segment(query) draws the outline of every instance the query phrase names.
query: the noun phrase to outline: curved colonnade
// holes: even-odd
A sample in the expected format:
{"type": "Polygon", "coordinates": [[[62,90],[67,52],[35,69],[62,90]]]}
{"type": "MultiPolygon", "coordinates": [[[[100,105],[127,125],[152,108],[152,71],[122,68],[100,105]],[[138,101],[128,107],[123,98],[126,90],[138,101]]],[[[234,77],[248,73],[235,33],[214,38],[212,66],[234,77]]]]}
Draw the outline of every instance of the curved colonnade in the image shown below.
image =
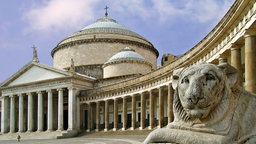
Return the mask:
{"type": "Polygon", "coordinates": [[[152,129],[156,127],[163,127],[173,120],[172,111],[172,102],[173,90],[171,86],[172,79],[171,78],[173,70],[181,67],[185,67],[202,62],[207,62],[215,64],[226,62],[228,62],[238,70],[238,83],[248,91],[256,93],[256,77],[253,72],[256,72],[256,26],[255,22],[256,16],[256,0],[237,0],[222,19],[212,31],[202,40],[198,44],[176,60],[171,63],[156,70],[146,75],[140,77],[115,84],[102,86],[95,88],[95,89],[83,91],[79,97],[81,110],[86,110],[86,112],[81,111],[81,128],[88,131],[95,130],[123,130],[130,129],[132,130],[137,128],[142,129],[152,129]]]}

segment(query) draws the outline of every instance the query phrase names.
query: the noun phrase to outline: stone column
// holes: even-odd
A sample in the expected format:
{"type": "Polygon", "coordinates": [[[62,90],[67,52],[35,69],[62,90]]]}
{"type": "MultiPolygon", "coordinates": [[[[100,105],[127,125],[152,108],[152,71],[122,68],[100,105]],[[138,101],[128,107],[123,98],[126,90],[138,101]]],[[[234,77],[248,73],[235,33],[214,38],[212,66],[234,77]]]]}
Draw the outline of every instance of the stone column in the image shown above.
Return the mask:
{"type": "Polygon", "coordinates": [[[155,124],[154,121],[155,115],[154,117],[155,114],[154,113],[155,109],[153,108],[155,108],[154,103],[154,96],[152,90],[149,91],[150,103],[150,124],[149,129],[153,129],[155,124]]]}
{"type": "Polygon", "coordinates": [[[227,58],[225,57],[221,57],[217,60],[219,60],[219,64],[226,63],[227,63],[227,58]]]}
{"type": "Polygon", "coordinates": [[[256,61],[256,35],[254,34],[248,34],[246,35],[245,36],[245,89],[250,92],[256,93],[256,73],[255,75],[256,69],[256,65],[255,67],[256,61]]]}
{"type": "Polygon", "coordinates": [[[19,126],[19,132],[24,132],[24,96],[21,94],[17,95],[19,96],[19,124],[18,122],[19,126]]]}
{"type": "Polygon", "coordinates": [[[131,130],[134,130],[136,127],[136,99],[135,95],[132,95],[132,125],[131,130]]]}
{"type": "Polygon", "coordinates": [[[61,131],[63,130],[63,89],[61,88],[56,90],[58,91],[58,130],[61,131]]]}
{"type": "Polygon", "coordinates": [[[105,102],[105,127],[104,131],[108,131],[109,119],[109,102],[107,99],[105,102]]]}
{"type": "Polygon", "coordinates": [[[123,97],[123,128],[122,129],[123,131],[126,130],[127,120],[127,97],[123,97]]]}
{"type": "Polygon", "coordinates": [[[158,107],[159,113],[159,123],[158,127],[161,128],[163,127],[164,113],[164,106],[163,99],[164,101],[163,88],[161,87],[157,90],[159,90],[159,103],[158,107]]]}
{"type": "Polygon", "coordinates": [[[30,132],[32,132],[34,127],[34,117],[33,119],[34,106],[32,105],[34,105],[33,101],[33,97],[31,93],[27,93],[28,97],[28,122],[27,120],[28,124],[27,122],[28,127],[27,131],[30,132]]]}
{"type": "Polygon", "coordinates": [[[143,130],[145,128],[145,124],[146,112],[146,101],[145,94],[143,93],[139,94],[141,95],[141,118],[140,123],[141,121],[140,126],[140,130],[143,130]]]}
{"type": "Polygon", "coordinates": [[[241,49],[237,47],[232,47],[231,50],[231,65],[235,68],[237,69],[238,75],[237,80],[237,84],[240,86],[242,86],[242,79],[241,81],[242,77],[242,73],[241,58],[241,49]]]}
{"type": "Polygon", "coordinates": [[[100,129],[100,102],[98,102],[100,101],[96,102],[96,130],[94,131],[98,132],[100,129]]]}
{"type": "Polygon", "coordinates": [[[39,91],[37,92],[38,98],[38,118],[37,121],[38,119],[37,126],[38,124],[37,128],[37,131],[43,131],[43,115],[44,117],[43,112],[43,96],[41,91],[39,91]]]}
{"type": "Polygon", "coordinates": [[[86,131],[89,132],[90,132],[90,131],[92,128],[92,103],[88,103],[88,115],[87,126],[88,126],[86,131]]]}
{"type": "Polygon", "coordinates": [[[69,88],[68,89],[68,130],[76,130],[76,124],[75,126],[76,116],[76,88],[72,87],[71,87],[69,88]]]}
{"type": "Polygon", "coordinates": [[[10,109],[10,132],[13,133],[14,133],[16,128],[15,125],[16,116],[15,115],[15,97],[16,96],[12,95],[10,96],[9,96],[11,101],[10,104],[11,102],[10,109]]]}
{"type": "Polygon", "coordinates": [[[116,131],[117,130],[118,122],[118,100],[116,97],[114,100],[114,126],[113,131],[116,131]]]}
{"type": "Polygon", "coordinates": [[[1,132],[3,133],[7,133],[9,120],[8,113],[8,104],[9,106],[8,102],[8,98],[10,97],[5,96],[1,96],[2,99],[1,104],[2,111],[1,112],[1,132]]]}
{"type": "Polygon", "coordinates": [[[172,86],[171,82],[169,85],[168,83],[168,98],[167,99],[168,103],[167,101],[168,108],[167,112],[168,110],[168,123],[171,123],[172,122],[174,118],[173,113],[173,95],[174,91],[172,87],[172,86]]]}
{"type": "Polygon", "coordinates": [[[49,90],[47,91],[48,95],[48,120],[47,118],[48,122],[47,120],[48,124],[47,131],[52,131],[53,129],[53,99],[52,90],[49,90]]]}

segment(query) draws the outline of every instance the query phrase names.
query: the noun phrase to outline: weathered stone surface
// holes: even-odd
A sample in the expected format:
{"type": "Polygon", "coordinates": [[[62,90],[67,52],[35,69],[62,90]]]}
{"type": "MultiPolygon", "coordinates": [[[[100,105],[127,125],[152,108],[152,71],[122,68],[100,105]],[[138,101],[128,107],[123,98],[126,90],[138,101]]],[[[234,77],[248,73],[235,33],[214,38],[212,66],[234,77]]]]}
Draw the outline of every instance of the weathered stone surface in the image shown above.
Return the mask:
{"type": "Polygon", "coordinates": [[[174,72],[172,84],[175,91],[173,104],[174,114],[174,121],[165,128],[155,130],[149,134],[143,143],[151,143],[162,142],[188,144],[214,144],[218,143],[222,144],[229,143],[245,143],[247,144],[256,143],[256,116],[255,112],[256,106],[256,95],[255,95],[244,90],[236,85],[237,75],[236,69],[225,63],[217,66],[212,64],[202,63],[204,64],[195,65],[184,69],[180,69],[174,72]]]}

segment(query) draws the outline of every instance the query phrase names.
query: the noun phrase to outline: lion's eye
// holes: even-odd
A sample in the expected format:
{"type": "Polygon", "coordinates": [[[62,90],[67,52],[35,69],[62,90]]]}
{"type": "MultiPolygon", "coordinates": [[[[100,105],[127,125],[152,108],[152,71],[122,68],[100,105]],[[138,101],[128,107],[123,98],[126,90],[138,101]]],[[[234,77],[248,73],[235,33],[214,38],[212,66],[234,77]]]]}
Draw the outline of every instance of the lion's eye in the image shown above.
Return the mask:
{"type": "Polygon", "coordinates": [[[216,79],[214,75],[207,73],[206,76],[206,81],[215,80],[216,79]]]}
{"type": "Polygon", "coordinates": [[[182,83],[189,83],[189,81],[188,77],[184,77],[181,82],[182,83]]]}

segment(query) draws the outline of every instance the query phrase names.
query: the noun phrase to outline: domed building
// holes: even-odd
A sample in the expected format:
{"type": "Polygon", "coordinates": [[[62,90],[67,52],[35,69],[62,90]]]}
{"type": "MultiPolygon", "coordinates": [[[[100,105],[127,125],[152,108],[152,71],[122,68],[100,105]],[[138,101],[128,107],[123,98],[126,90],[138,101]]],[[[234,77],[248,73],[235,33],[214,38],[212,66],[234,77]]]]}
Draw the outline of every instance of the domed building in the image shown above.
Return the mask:
{"type": "Polygon", "coordinates": [[[243,86],[249,92],[256,93],[256,78],[255,74],[256,53],[255,49],[256,45],[256,21],[255,17],[256,9],[256,1],[248,1],[236,0],[224,17],[209,34],[196,45],[184,54],[177,57],[169,54],[163,56],[162,61],[163,65],[157,68],[158,51],[147,39],[120,24],[115,20],[109,17],[106,12],[104,17],[69,36],[60,42],[53,49],[51,54],[53,58],[53,66],[49,66],[40,64],[35,47],[32,60],[0,85],[1,103],[1,132],[0,139],[3,137],[16,138],[18,133],[23,138],[35,138],[39,139],[46,138],[59,138],[76,136],[81,132],[85,131],[89,132],[127,130],[150,130],[163,127],[173,121],[173,100],[174,90],[172,87],[172,78],[174,70],[179,68],[186,67],[203,62],[215,64],[224,63],[228,63],[237,69],[237,85],[243,86]]]}
{"type": "Polygon", "coordinates": [[[95,23],[89,25],[84,28],[61,41],[52,51],[51,55],[52,53],[54,67],[68,69],[70,65],[70,59],[73,59],[75,64],[75,68],[77,72],[90,75],[98,78],[102,78],[103,74],[102,66],[115,54],[122,50],[123,48],[128,47],[132,48],[138,53],[146,59],[144,60],[148,62],[152,65],[152,69],[156,69],[157,65],[157,59],[159,54],[156,48],[147,40],[143,37],[124,26],[120,24],[115,20],[111,18],[106,14],[103,18],[98,19],[95,23]]]}

